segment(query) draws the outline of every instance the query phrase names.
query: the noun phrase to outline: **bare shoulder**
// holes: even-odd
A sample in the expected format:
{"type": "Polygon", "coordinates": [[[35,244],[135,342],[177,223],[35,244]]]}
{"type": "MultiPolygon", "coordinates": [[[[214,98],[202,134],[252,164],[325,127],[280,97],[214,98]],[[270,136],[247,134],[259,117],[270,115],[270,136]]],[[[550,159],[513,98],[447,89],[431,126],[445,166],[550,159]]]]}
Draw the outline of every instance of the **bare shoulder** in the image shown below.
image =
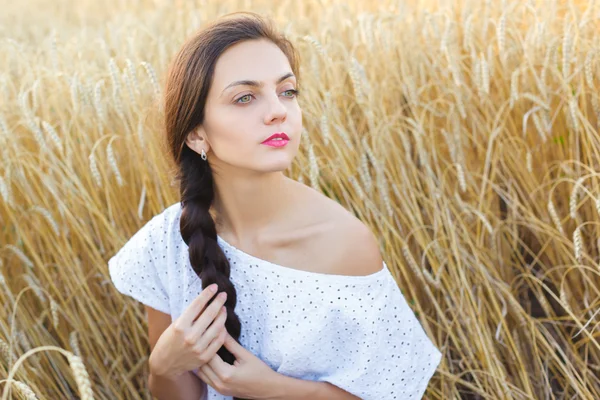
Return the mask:
{"type": "Polygon", "coordinates": [[[351,214],[347,221],[340,222],[335,229],[335,233],[330,235],[327,239],[335,267],[339,274],[348,275],[369,275],[380,271],[383,267],[383,260],[380,253],[379,244],[377,239],[369,227],[352,215],[351,214]]]}
{"type": "Polygon", "coordinates": [[[306,188],[312,192],[310,196],[310,207],[316,219],[321,221],[321,228],[311,237],[309,248],[312,255],[318,255],[318,261],[320,272],[342,275],[353,275],[357,276],[368,275],[378,272],[383,268],[383,260],[380,253],[378,240],[369,227],[340,204],[334,200],[309,187],[306,188]]]}

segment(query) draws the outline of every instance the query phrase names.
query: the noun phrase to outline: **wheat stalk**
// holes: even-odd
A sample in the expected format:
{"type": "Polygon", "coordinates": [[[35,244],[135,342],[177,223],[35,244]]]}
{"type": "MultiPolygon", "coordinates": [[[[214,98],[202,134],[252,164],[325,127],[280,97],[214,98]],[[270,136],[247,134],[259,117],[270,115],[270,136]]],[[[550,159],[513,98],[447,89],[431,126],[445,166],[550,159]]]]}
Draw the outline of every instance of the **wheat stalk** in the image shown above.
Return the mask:
{"type": "Polygon", "coordinates": [[[574,131],[577,132],[579,131],[579,124],[578,113],[579,109],[577,100],[575,96],[570,96],[568,103],[568,110],[570,118],[571,123],[574,131]]]}
{"type": "Polygon", "coordinates": [[[30,210],[39,214],[43,216],[51,227],[55,235],[60,236],[60,230],[58,225],[48,210],[40,206],[33,206],[30,210]]]}
{"type": "Polygon", "coordinates": [[[77,357],[82,357],[81,348],[80,350],[79,342],[77,338],[77,334],[78,335],[76,331],[72,331],[69,336],[69,343],[75,355],[79,356],[77,357]]]}
{"type": "Polygon", "coordinates": [[[0,177],[0,196],[2,196],[3,201],[8,204],[12,207],[14,204],[11,194],[9,190],[9,186],[8,185],[2,176],[1,174],[0,177]]]}
{"type": "MultiPolygon", "coordinates": [[[[106,112],[102,103],[102,97],[101,88],[104,84],[104,80],[102,79],[97,81],[94,87],[94,98],[93,96],[94,105],[99,121],[99,127],[105,121],[106,117],[106,112]]],[[[101,131],[101,127],[99,130],[101,131]]]]}
{"type": "Polygon", "coordinates": [[[119,187],[123,187],[124,186],[124,182],[117,164],[112,145],[114,138],[112,138],[109,142],[106,149],[107,153],[107,159],[117,181],[117,183],[119,187]]]}
{"type": "Polygon", "coordinates": [[[109,59],[109,72],[111,80],[111,84],[113,88],[113,94],[116,95],[120,92],[120,85],[118,77],[118,69],[116,65],[116,62],[114,58],[109,59]]]}
{"type": "Polygon", "coordinates": [[[58,305],[54,300],[53,298],[50,298],[50,306],[52,318],[52,322],[55,329],[57,329],[59,324],[58,305]]]}
{"type": "Polygon", "coordinates": [[[74,375],[78,388],[82,400],[93,400],[94,398],[93,392],[91,388],[91,383],[89,379],[89,376],[82,360],[79,356],[69,353],[67,357],[68,357],[69,363],[74,375]]]}
{"type": "Polygon", "coordinates": [[[593,90],[595,90],[593,72],[593,58],[598,50],[596,48],[595,50],[591,50],[587,53],[586,58],[584,64],[584,73],[586,80],[587,85],[593,90]]]}
{"type": "Polygon", "coordinates": [[[366,191],[370,192],[372,188],[372,181],[368,166],[368,158],[367,154],[363,152],[360,158],[361,159],[360,166],[358,169],[359,175],[364,186],[366,191]]]}
{"type": "Polygon", "coordinates": [[[62,151],[62,142],[59,136],[56,131],[52,126],[52,125],[45,121],[42,121],[42,126],[43,128],[50,137],[51,139],[54,143],[57,148],[62,151]]]}
{"type": "Polygon", "coordinates": [[[376,179],[379,192],[383,200],[384,206],[386,210],[388,216],[391,217],[394,213],[389,197],[389,191],[387,181],[385,174],[383,170],[379,170],[377,174],[377,179],[376,179]]]}
{"type": "Polygon", "coordinates": [[[29,92],[31,93],[32,105],[32,114],[35,114],[39,107],[38,98],[37,92],[40,85],[40,80],[38,77],[34,82],[29,92]]]}
{"type": "Polygon", "coordinates": [[[24,383],[20,381],[13,380],[12,383],[16,388],[18,392],[22,395],[28,400],[37,400],[38,398],[30,387],[24,383]]]}
{"type": "Polygon", "coordinates": [[[330,140],[330,132],[328,120],[327,115],[324,113],[321,118],[320,125],[322,134],[324,139],[325,145],[328,145],[330,140]]]}
{"type": "Polygon", "coordinates": [[[353,146],[352,142],[350,138],[343,128],[335,124],[334,128],[337,134],[341,137],[348,149],[352,148],[353,146]]]}
{"type": "Polygon", "coordinates": [[[348,176],[348,180],[358,195],[360,200],[364,200],[366,197],[364,192],[362,188],[354,176],[350,176],[349,178],[348,176]]]}
{"type": "Polygon", "coordinates": [[[155,97],[160,99],[160,88],[153,68],[149,62],[142,61],[141,64],[144,68],[152,85],[155,97]]]}
{"type": "Polygon", "coordinates": [[[572,190],[569,200],[569,205],[570,215],[571,219],[575,220],[577,216],[577,206],[579,190],[582,184],[585,179],[584,177],[580,177],[575,183],[572,190]]]}
{"type": "Polygon", "coordinates": [[[490,85],[490,75],[489,66],[487,62],[486,57],[482,54],[480,55],[481,59],[480,65],[481,69],[481,88],[483,92],[487,95],[489,95],[490,85]]]}
{"type": "Polygon", "coordinates": [[[115,61],[112,57],[109,62],[109,71],[111,80],[111,84],[113,88],[113,92],[112,95],[114,103],[115,108],[119,116],[123,117],[124,115],[123,105],[122,104],[120,94],[121,88],[119,80],[119,72],[115,61]]]}
{"type": "Polygon", "coordinates": [[[524,316],[525,312],[524,312],[522,307],[512,295],[509,295],[506,297],[511,305],[519,321],[519,325],[523,327],[527,325],[527,322],[524,316]]]}
{"type": "Polygon", "coordinates": [[[321,56],[326,56],[326,52],[322,45],[315,37],[309,35],[306,35],[302,36],[302,39],[307,42],[314,46],[314,47],[321,56]]]}
{"type": "Polygon", "coordinates": [[[137,79],[136,69],[133,63],[130,59],[125,60],[126,64],[126,68],[128,79],[130,79],[133,87],[137,95],[141,94],[139,83],[137,79]]]}
{"type": "Polygon", "coordinates": [[[79,88],[78,80],[76,75],[74,75],[70,78],[69,91],[71,99],[71,105],[75,111],[79,111],[79,91],[78,86],[79,88]]]}
{"type": "Polygon", "coordinates": [[[360,75],[358,69],[358,61],[353,57],[351,57],[348,70],[351,81],[357,101],[360,104],[365,102],[364,89],[361,84],[360,75]]]}
{"type": "Polygon", "coordinates": [[[506,15],[507,14],[503,13],[500,18],[497,25],[497,37],[499,53],[503,58],[505,54],[506,44],[506,15]]]}
{"type": "Polygon", "coordinates": [[[3,246],[13,251],[18,257],[26,265],[30,268],[33,268],[34,264],[20,249],[15,246],[10,244],[5,244],[7,245],[3,246]]]}
{"type": "Polygon", "coordinates": [[[27,92],[24,92],[20,97],[21,109],[25,117],[27,125],[33,134],[36,141],[41,149],[45,149],[46,145],[45,137],[43,133],[39,127],[39,118],[33,116],[33,114],[27,106],[26,101],[27,92]]]}
{"type": "Polygon", "coordinates": [[[310,176],[310,181],[312,189],[319,190],[318,176],[319,178],[319,169],[314,149],[314,148],[311,142],[308,150],[309,154],[310,176]]]}
{"type": "Polygon", "coordinates": [[[9,345],[5,341],[0,338],[0,354],[5,362],[8,364],[12,363],[12,359],[13,357],[11,349],[9,345]]]}
{"type": "Polygon", "coordinates": [[[513,109],[515,103],[518,98],[518,79],[520,72],[518,69],[514,71],[513,71],[511,75],[510,96],[509,105],[511,109],[513,109]]]}
{"type": "Polygon", "coordinates": [[[596,93],[592,93],[591,95],[592,105],[593,111],[596,117],[597,121],[597,126],[600,126],[600,104],[599,97],[596,93]]]}
{"type": "Polygon", "coordinates": [[[89,161],[90,170],[92,174],[92,176],[98,187],[102,187],[102,181],[101,177],[96,161],[93,150],[88,157],[89,161]]]}
{"type": "Polygon", "coordinates": [[[574,247],[575,257],[578,263],[580,264],[582,263],[583,247],[583,243],[580,226],[577,226],[575,230],[574,229],[573,237],[574,247]]]}
{"type": "Polygon", "coordinates": [[[24,331],[18,331],[14,334],[19,343],[23,351],[26,352],[32,349],[32,346],[27,337],[27,336],[24,331]]]}
{"type": "Polygon", "coordinates": [[[405,242],[402,245],[402,252],[409,266],[413,271],[415,275],[421,279],[423,279],[423,275],[416,261],[412,255],[408,246],[405,242]]]}
{"type": "Polygon", "coordinates": [[[551,217],[551,218],[559,232],[563,235],[564,235],[564,231],[559,217],[553,202],[550,198],[547,205],[547,208],[551,217]]]}
{"type": "Polygon", "coordinates": [[[146,186],[145,183],[142,187],[142,191],[140,195],[140,199],[138,205],[138,217],[141,221],[143,218],[143,210],[145,205],[146,199],[146,186]]]}
{"type": "Polygon", "coordinates": [[[459,187],[462,193],[465,193],[467,189],[467,186],[464,171],[462,165],[459,163],[455,163],[455,168],[456,168],[459,187]]]}
{"type": "Polygon", "coordinates": [[[559,296],[561,304],[567,311],[571,312],[571,309],[569,304],[567,295],[563,285],[561,283],[560,287],[560,291],[559,296]]]}
{"type": "Polygon", "coordinates": [[[472,46],[473,24],[473,20],[474,16],[471,12],[466,19],[463,28],[463,46],[466,50],[472,46]]]}
{"type": "Polygon", "coordinates": [[[25,274],[24,276],[23,274],[23,279],[27,282],[28,286],[32,289],[34,293],[41,303],[46,303],[46,298],[43,291],[41,289],[37,282],[36,282],[31,274],[25,274]]]}
{"type": "Polygon", "coordinates": [[[563,37],[562,48],[562,62],[563,76],[565,80],[568,80],[570,73],[571,54],[572,46],[572,39],[570,25],[566,29],[563,37]]]}
{"type": "Polygon", "coordinates": [[[547,141],[547,137],[548,131],[542,123],[538,114],[533,114],[533,119],[534,125],[538,134],[542,140],[543,144],[547,141]]]}

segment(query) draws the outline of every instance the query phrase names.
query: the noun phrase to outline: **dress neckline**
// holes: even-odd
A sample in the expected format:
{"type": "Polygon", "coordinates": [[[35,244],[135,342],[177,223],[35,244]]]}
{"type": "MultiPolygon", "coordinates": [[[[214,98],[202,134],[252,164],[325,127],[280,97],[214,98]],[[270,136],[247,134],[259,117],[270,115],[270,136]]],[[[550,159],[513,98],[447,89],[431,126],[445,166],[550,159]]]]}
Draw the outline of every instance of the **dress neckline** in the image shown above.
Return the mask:
{"type": "Polygon", "coordinates": [[[311,271],[302,270],[277,264],[260,258],[247,253],[224,240],[221,236],[217,234],[217,240],[226,247],[251,263],[257,266],[265,267],[275,272],[286,274],[300,278],[305,277],[303,278],[309,277],[321,279],[330,279],[336,281],[341,281],[351,283],[358,283],[369,282],[381,278],[389,270],[384,260],[382,264],[382,269],[368,275],[350,275],[330,274],[311,271]]]}

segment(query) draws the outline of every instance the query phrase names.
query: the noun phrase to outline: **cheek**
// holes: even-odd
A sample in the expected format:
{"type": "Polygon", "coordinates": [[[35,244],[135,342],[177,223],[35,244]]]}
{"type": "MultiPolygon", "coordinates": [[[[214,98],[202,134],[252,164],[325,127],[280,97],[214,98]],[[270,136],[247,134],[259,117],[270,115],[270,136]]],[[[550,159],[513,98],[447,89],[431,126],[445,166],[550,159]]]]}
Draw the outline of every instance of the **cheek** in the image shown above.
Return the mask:
{"type": "Polygon", "coordinates": [[[215,146],[231,143],[240,140],[244,137],[244,129],[248,129],[247,124],[239,111],[233,111],[227,107],[217,109],[213,109],[210,120],[210,132],[215,146]]]}
{"type": "Polygon", "coordinates": [[[288,112],[287,119],[289,124],[297,128],[302,125],[302,111],[298,103],[296,102],[288,108],[288,112]]]}
{"type": "Polygon", "coordinates": [[[229,117],[225,116],[217,120],[213,120],[211,127],[211,145],[215,152],[222,159],[228,161],[233,161],[242,159],[246,159],[254,152],[258,146],[256,132],[253,125],[244,120],[240,120],[239,115],[231,114],[229,117]]]}

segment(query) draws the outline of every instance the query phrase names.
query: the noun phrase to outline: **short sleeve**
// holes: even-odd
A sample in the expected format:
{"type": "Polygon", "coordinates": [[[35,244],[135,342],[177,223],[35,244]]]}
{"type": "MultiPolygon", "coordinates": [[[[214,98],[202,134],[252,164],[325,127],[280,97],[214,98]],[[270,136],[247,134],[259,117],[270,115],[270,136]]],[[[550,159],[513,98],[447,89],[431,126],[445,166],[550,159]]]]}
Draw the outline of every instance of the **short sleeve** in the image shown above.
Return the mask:
{"type": "Polygon", "coordinates": [[[323,338],[336,345],[328,348],[326,341],[320,356],[321,362],[330,364],[316,380],[329,382],[364,400],[387,399],[421,399],[443,356],[426,334],[389,271],[385,271],[383,278],[377,281],[376,285],[368,286],[366,291],[359,291],[351,297],[350,292],[341,294],[350,300],[345,307],[339,308],[330,316],[329,332],[323,338]]]}
{"type": "Polygon", "coordinates": [[[165,283],[167,279],[166,266],[159,263],[164,263],[166,252],[166,242],[160,239],[166,237],[165,232],[164,212],[155,216],[139,229],[108,262],[110,277],[114,285],[119,292],[131,297],[140,302],[164,313],[170,314],[169,298],[165,283]]]}

